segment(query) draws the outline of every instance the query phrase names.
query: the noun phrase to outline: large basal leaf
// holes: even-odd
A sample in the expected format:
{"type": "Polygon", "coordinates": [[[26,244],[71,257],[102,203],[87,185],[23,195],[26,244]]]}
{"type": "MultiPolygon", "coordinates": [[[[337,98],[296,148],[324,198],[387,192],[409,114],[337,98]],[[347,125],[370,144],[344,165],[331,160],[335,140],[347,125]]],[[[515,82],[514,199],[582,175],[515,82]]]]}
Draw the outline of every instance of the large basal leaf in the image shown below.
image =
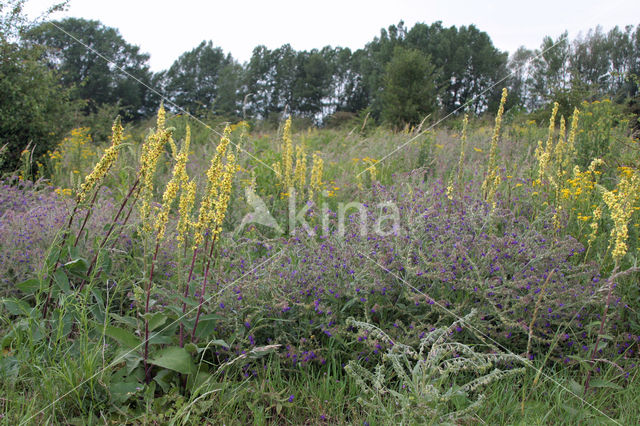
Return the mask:
{"type": "Polygon", "coordinates": [[[78,258],[64,264],[65,269],[73,274],[78,275],[83,275],[87,272],[89,265],[86,259],[82,258],[78,258]]]}
{"type": "Polygon", "coordinates": [[[27,303],[21,300],[13,298],[2,299],[3,304],[5,308],[10,314],[15,315],[22,315],[28,313],[31,308],[27,303]]]}
{"type": "Polygon", "coordinates": [[[41,283],[40,279],[32,278],[16,285],[17,288],[21,291],[26,294],[33,294],[37,292],[41,287],[41,283]]]}
{"type": "Polygon", "coordinates": [[[149,363],[157,366],[175,371],[184,374],[190,374],[196,371],[196,367],[190,354],[183,348],[176,346],[168,347],[159,351],[149,363]]]}
{"type": "Polygon", "coordinates": [[[121,344],[131,349],[137,348],[142,341],[133,334],[126,330],[118,327],[109,325],[105,329],[105,335],[112,338],[121,344]]]}
{"type": "Polygon", "coordinates": [[[69,280],[66,274],[63,269],[58,269],[54,274],[54,280],[59,287],[65,294],[69,294],[71,291],[69,283],[69,280]]]}

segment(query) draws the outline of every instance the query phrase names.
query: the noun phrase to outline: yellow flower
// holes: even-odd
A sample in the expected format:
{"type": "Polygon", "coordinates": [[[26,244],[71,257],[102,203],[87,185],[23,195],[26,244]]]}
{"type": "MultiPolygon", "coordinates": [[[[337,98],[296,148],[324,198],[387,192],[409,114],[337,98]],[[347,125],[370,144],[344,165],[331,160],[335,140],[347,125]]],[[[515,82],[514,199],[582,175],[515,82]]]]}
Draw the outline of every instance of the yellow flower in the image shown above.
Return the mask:
{"type": "Polygon", "coordinates": [[[90,174],[86,176],[84,181],[77,196],[77,201],[82,202],[90,191],[99,184],[117,159],[120,146],[123,139],[123,129],[119,116],[114,122],[112,129],[112,144],[105,152],[90,174]]]}

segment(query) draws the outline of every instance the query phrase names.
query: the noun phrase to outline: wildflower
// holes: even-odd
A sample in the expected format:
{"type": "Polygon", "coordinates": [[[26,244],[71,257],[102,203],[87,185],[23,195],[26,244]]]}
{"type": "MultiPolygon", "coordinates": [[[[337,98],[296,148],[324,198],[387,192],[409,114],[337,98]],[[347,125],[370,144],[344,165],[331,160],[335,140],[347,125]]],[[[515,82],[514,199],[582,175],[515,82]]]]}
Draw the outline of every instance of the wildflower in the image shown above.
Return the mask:
{"type": "Polygon", "coordinates": [[[301,144],[296,147],[296,159],[294,179],[296,187],[300,193],[303,193],[306,185],[306,174],[307,176],[306,167],[307,159],[304,147],[301,144]]]}
{"type": "Polygon", "coordinates": [[[490,147],[490,151],[487,172],[485,179],[482,186],[482,189],[485,200],[492,202],[495,195],[495,192],[500,181],[498,168],[496,164],[497,160],[497,145],[499,137],[504,110],[504,106],[506,102],[507,94],[507,89],[503,87],[502,95],[498,112],[496,116],[494,130],[490,147]]]}
{"type": "Polygon", "coordinates": [[[171,130],[165,129],[166,115],[163,105],[161,103],[157,116],[157,124],[156,131],[149,136],[142,149],[142,155],[140,159],[140,178],[142,186],[140,192],[141,204],[140,213],[143,223],[143,232],[150,232],[152,226],[149,222],[150,206],[150,202],[153,192],[153,178],[155,174],[158,160],[163,150],[165,145],[171,137],[171,130]]]}
{"type": "Polygon", "coordinates": [[[112,127],[112,144],[105,152],[90,174],[85,177],[85,181],[81,186],[77,198],[78,202],[82,202],[93,188],[100,183],[108,171],[118,158],[118,151],[123,139],[123,128],[121,124],[120,117],[117,117],[112,127]]]}
{"type": "Polygon", "coordinates": [[[285,191],[292,186],[293,155],[293,148],[291,134],[291,118],[289,117],[285,123],[283,134],[283,150],[282,154],[283,158],[283,165],[282,169],[283,175],[282,180],[285,191]]]}
{"type": "Polygon", "coordinates": [[[460,153],[458,167],[457,183],[460,187],[462,184],[462,177],[466,145],[467,135],[468,118],[468,114],[465,114],[463,122],[463,126],[461,138],[460,149],[460,153]]]}
{"type": "Polygon", "coordinates": [[[611,231],[609,247],[613,247],[612,256],[617,265],[627,252],[628,248],[626,242],[628,238],[628,223],[634,210],[632,208],[633,204],[637,201],[640,188],[640,179],[637,173],[630,178],[625,175],[621,176],[615,190],[604,192],[603,199],[609,209],[611,217],[614,223],[614,227],[611,231]]]}
{"type": "MultiPolygon", "coordinates": [[[[176,199],[181,183],[188,179],[186,172],[186,165],[188,160],[190,140],[190,131],[188,125],[184,143],[182,148],[177,156],[177,160],[172,173],[172,176],[166,187],[163,197],[163,205],[156,219],[155,226],[158,240],[163,240],[169,213],[173,202],[176,199]]],[[[184,200],[186,205],[187,200],[184,200]]]]}

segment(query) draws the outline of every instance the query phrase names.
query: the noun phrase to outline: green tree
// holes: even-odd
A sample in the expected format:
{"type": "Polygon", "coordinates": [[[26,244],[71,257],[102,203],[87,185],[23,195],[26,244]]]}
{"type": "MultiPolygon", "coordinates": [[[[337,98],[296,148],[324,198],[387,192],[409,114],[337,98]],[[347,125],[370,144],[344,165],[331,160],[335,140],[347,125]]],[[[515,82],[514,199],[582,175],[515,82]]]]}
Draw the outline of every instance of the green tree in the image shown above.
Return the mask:
{"type": "Polygon", "coordinates": [[[313,118],[321,114],[325,105],[325,101],[329,94],[331,79],[331,69],[324,56],[318,51],[314,49],[310,52],[299,52],[297,56],[296,77],[294,84],[292,110],[300,115],[313,118]]]}
{"type": "MultiPolygon", "coordinates": [[[[202,117],[213,112],[217,100],[221,82],[221,75],[225,73],[225,78],[237,78],[229,73],[238,69],[233,67],[234,61],[230,54],[226,55],[220,47],[214,47],[211,41],[203,41],[195,48],[181,55],[162,76],[164,92],[176,104],[194,114],[202,117]]],[[[232,106],[236,101],[233,97],[224,101],[220,107],[227,110],[236,110],[232,106]]],[[[232,96],[227,86],[225,95],[232,96]]],[[[230,80],[227,84],[233,84],[230,80]]]]}
{"type": "Polygon", "coordinates": [[[72,105],[69,101],[69,91],[59,84],[59,76],[40,61],[43,51],[23,43],[22,35],[31,28],[32,23],[28,21],[22,11],[23,1],[0,2],[0,89],[0,146],[7,146],[6,156],[2,165],[4,171],[16,169],[22,151],[28,146],[33,149],[34,157],[38,157],[53,147],[67,130],[70,124],[72,105]]]}
{"type": "Polygon", "coordinates": [[[116,29],[105,26],[98,21],[78,18],[67,18],[61,21],[46,22],[30,30],[25,36],[31,43],[45,47],[46,51],[44,58],[52,68],[59,72],[63,84],[67,87],[73,88],[73,98],[87,101],[86,113],[94,113],[104,104],[121,104],[121,114],[129,118],[136,118],[151,114],[156,108],[158,100],[147,87],[151,84],[152,75],[148,65],[149,55],[141,53],[139,47],[127,43],[116,29]],[[93,52],[99,52],[102,57],[93,52]]]}
{"type": "Polygon", "coordinates": [[[417,50],[398,47],[394,51],[393,57],[386,67],[384,78],[384,88],[382,94],[382,118],[387,122],[395,126],[399,126],[407,124],[415,125],[436,109],[438,105],[438,95],[434,81],[437,75],[435,67],[431,62],[429,57],[417,50]]]}

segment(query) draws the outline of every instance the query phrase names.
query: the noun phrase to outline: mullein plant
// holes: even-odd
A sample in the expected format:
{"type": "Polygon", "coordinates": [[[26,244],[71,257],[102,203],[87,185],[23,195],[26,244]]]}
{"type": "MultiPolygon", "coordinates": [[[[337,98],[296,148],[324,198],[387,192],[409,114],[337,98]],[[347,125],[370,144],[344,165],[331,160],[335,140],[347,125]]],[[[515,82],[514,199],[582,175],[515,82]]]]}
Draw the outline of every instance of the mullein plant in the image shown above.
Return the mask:
{"type": "MultiPolygon", "coordinates": [[[[191,340],[195,340],[195,335],[204,300],[210,267],[216,240],[221,230],[221,226],[225,216],[229,201],[234,176],[237,169],[234,153],[227,152],[230,141],[230,129],[227,127],[217,147],[209,168],[206,174],[207,178],[207,185],[200,201],[200,205],[196,220],[191,220],[191,213],[195,198],[195,185],[191,182],[185,184],[180,202],[180,219],[178,223],[179,244],[184,245],[186,251],[187,244],[186,233],[188,228],[192,230],[191,246],[192,256],[188,277],[184,285],[184,299],[182,309],[183,315],[186,315],[187,307],[186,299],[190,293],[190,284],[192,280],[197,258],[200,251],[204,251],[205,257],[204,275],[196,319],[191,335],[191,340]],[[226,165],[224,162],[226,156],[226,165]]],[[[181,323],[179,332],[180,346],[183,347],[185,342],[185,335],[184,324],[181,323]]],[[[187,179],[185,174],[183,182],[187,179]]]]}
{"type": "MultiPolygon", "coordinates": [[[[462,195],[463,185],[463,174],[465,154],[467,138],[468,114],[465,114],[463,121],[463,126],[460,141],[460,152],[458,164],[457,176],[457,180],[456,184],[459,197],[462,195]]],[[[453,200],[453,193],[454,189],[453,178],[452,176],[446,189],[446,193],[449,200],[453,200]]]]}
{"type": "MultiPolygon", "coordinates": [[[[186,167],[188,160],[190,141],[190,131],[188,126],[185,138],[181,151],[176,155],[176,160],[171,177],[165,188],[162,199],[162,205],[155,217],[155,220],[152,225],[155,232],[155,247],[151,263],[149,277],[145,291],[145,330],[144,353],[144,364],[145,376],[148,384],[151,379],[150,365],[147,363],[148,357],[149,333],[149,306],[153,283],[154,270],[160,245],[164,239],[166,234],[166,229],[169,218],[169,214],[176,199],[182,183],[184,182],[186,173],[186,167]]],[[[143,229],[149,226],[150,221],[147,215],[146,220],[142,222],[143,229]]],[[[150,165],[158,161],[152,159],[152,153],[147,156],[150,165]]],[[[146,201],[148,207],[148,198],[144,198],[142,202],[146,201]]],[[[151,173],[144,175],[146,179],[151,173]]],[[[171,138],[167,138],[171,141],[175,145],[171,138]]],[[[147,153],[153,152],[150,149],[147,153]]]]}
{"type": "Polygon", "coordinates": [[[47,287],[47,294],[43,309],[43,318],[47,317],[49,306],[51,302],[54,278],[58,269],[63,250],[65,249],[75,217],[81,207],[87,207],[84,220],[74,242],[74,247],[76,246],[79,238],[86,224],[103,181],[105,177],[118,158],[118,154],[122,145],[123,137],[123,128],[119,117],[117,117],[112,127],[112,143],[110,147],[106,149],[103,155],[90,174],[86,176],[76,195],[74,207],[69,217],[66,228],[62,231],[61,242],[57,245],[59,249],[55,261],[53,265],[53,269],[49,276],[47,287]],[[93,193],[93,195],[88,206],[86,206],[86,198],[93,193]]]}
{"type": "MultiPolygon", "coordinates": [[[[610,233],[608,251],[610,251],[614,264],[613,269],[606,283],[607,291],[607,296],[596,341],[592,350],[590,360],[593,365],[599,344],[604,332],[604,328],[616,281],[619,277],[640,271],[640,267],[634,266],[620,272],[621,262],[628,250],[628,226],[637,203],[640,199],[640,172],[624,167],[615,190],[603,190],[602,198],[609,211],[613,226],[610,233]]],[[[593,370],[590,368],[585,383],[585,394],[588,390],[590,379],[593,370]]],[[[597,232],[597,221],[596,225],[592,226],[593,240],[597,232]]]]}
{"type": "MultiPolygon", "coordinates": [[[[152,226],[149,216],[150,208],[150,200],[153,193],[153,183],[159,158],[164,151],[166,145],[173,143],[172,136],[173,129],[166,128],[166,113],[162,104],[157,113],[156,129],[146,139],[142,147],[142,152],[139,162],[139,168],[135,178],[123,200],[107,231],[103,237],[89,265],[86,276],[90,279],[103,248],[113,238],[113,245],[117,240],[118,234],[112,235],[128,204],[128,211],[120,226],[120,231],[124,228],[139,198],[141,198],[140,215],[142,219],[143,229],[150,233],[152,226]]],[[[83,288],[88,280],[83,280],[80,284],[79,289],[83,288]]]]}
{"type": "Polygon", "coordinates": [[[280,198],[290,198],[294,196],[294,192],[302,197],[300,198],[313,202],[315,198],[322,192],[323,186],[323,180],[322,182],[324,163],[318,152],[312,154],[312,161],[310,175],[308,180],[308,166],[307,168],[308,155],[305,146],[302,144],[294,146],[291,134],[291,118],[288,118],[284,126],[281,149],[281,161],[277,162],[272,165],[280,191],[280,198]]]}
{"type": "MultiPolygon", "coordinates": [[[[143,358],[146,383],[151,381],[151,365],[148,361],[150,330],[149,318],[151,297],[154,286],[154,272],[160,245],[166,236],[170,214],[176,202],[178,206],[177,235],[176,234],[181,259],[191,247],[192,258],[188,276],[184,284],[183,316],[187,315],[186,300],[190,294],[189,287],[194,275],[197,258],[200,253],[204,254],[204,274],[200,291],[197,312],[193,328],[190,334],[190,341],[195,342],[197,328],[205,298],[211,265],[217,240],[221,232],[223,223],[229,203],[233,180],[237,169],[235,156],[228,148],[230,141],[230,129],[226,128],[206,174],[207,183],[196,219],[192,217],[196,195],[196,183],[188,177],[187,167],[190,145],[190,129],[187,125],[185,139],[179,152],[176,146],[172,149],[175,162],[171,177],[165,188],[162,198],[162,205],[154,212],[151,207],[151,198],[148,191],[142,198],[141,216],[147,219],[142,221],[142,230],[149,229],[155,236],[155,245],[151,262],[149,276],[144,292],[145,333],[143,358]]],[[[155,145],[150,144],[147,150],[143,151],[143,163],[150,167],[157,163],[155,145]]],[[[153,172],[140,173],[146,181],[143,185],[141,191],[151,186],[153,180],[149,179],[153,172]]],[[[186,337],[183,323],[180,323],[180,346],[184,347],[186,337]]],[[[171,145],[176,143],[169,137],[165,139],[171,145]]],[[[151,141],[156,144],[162,143],[156,138],[151,141]]]]}
{"type": "Polygon", "coordinates": [[[497,148],[505,105],[507,97],[507,89],[503,87],[499,108],[496,116],[493,134],[491,142],[487,171],[485,178],[482,185],[482,192],[484,200],[488,203],[495,209],[496,205],[495,199],[497,188],[501,181],[500,171],[497,162],[498,148],[497,148]]]}

